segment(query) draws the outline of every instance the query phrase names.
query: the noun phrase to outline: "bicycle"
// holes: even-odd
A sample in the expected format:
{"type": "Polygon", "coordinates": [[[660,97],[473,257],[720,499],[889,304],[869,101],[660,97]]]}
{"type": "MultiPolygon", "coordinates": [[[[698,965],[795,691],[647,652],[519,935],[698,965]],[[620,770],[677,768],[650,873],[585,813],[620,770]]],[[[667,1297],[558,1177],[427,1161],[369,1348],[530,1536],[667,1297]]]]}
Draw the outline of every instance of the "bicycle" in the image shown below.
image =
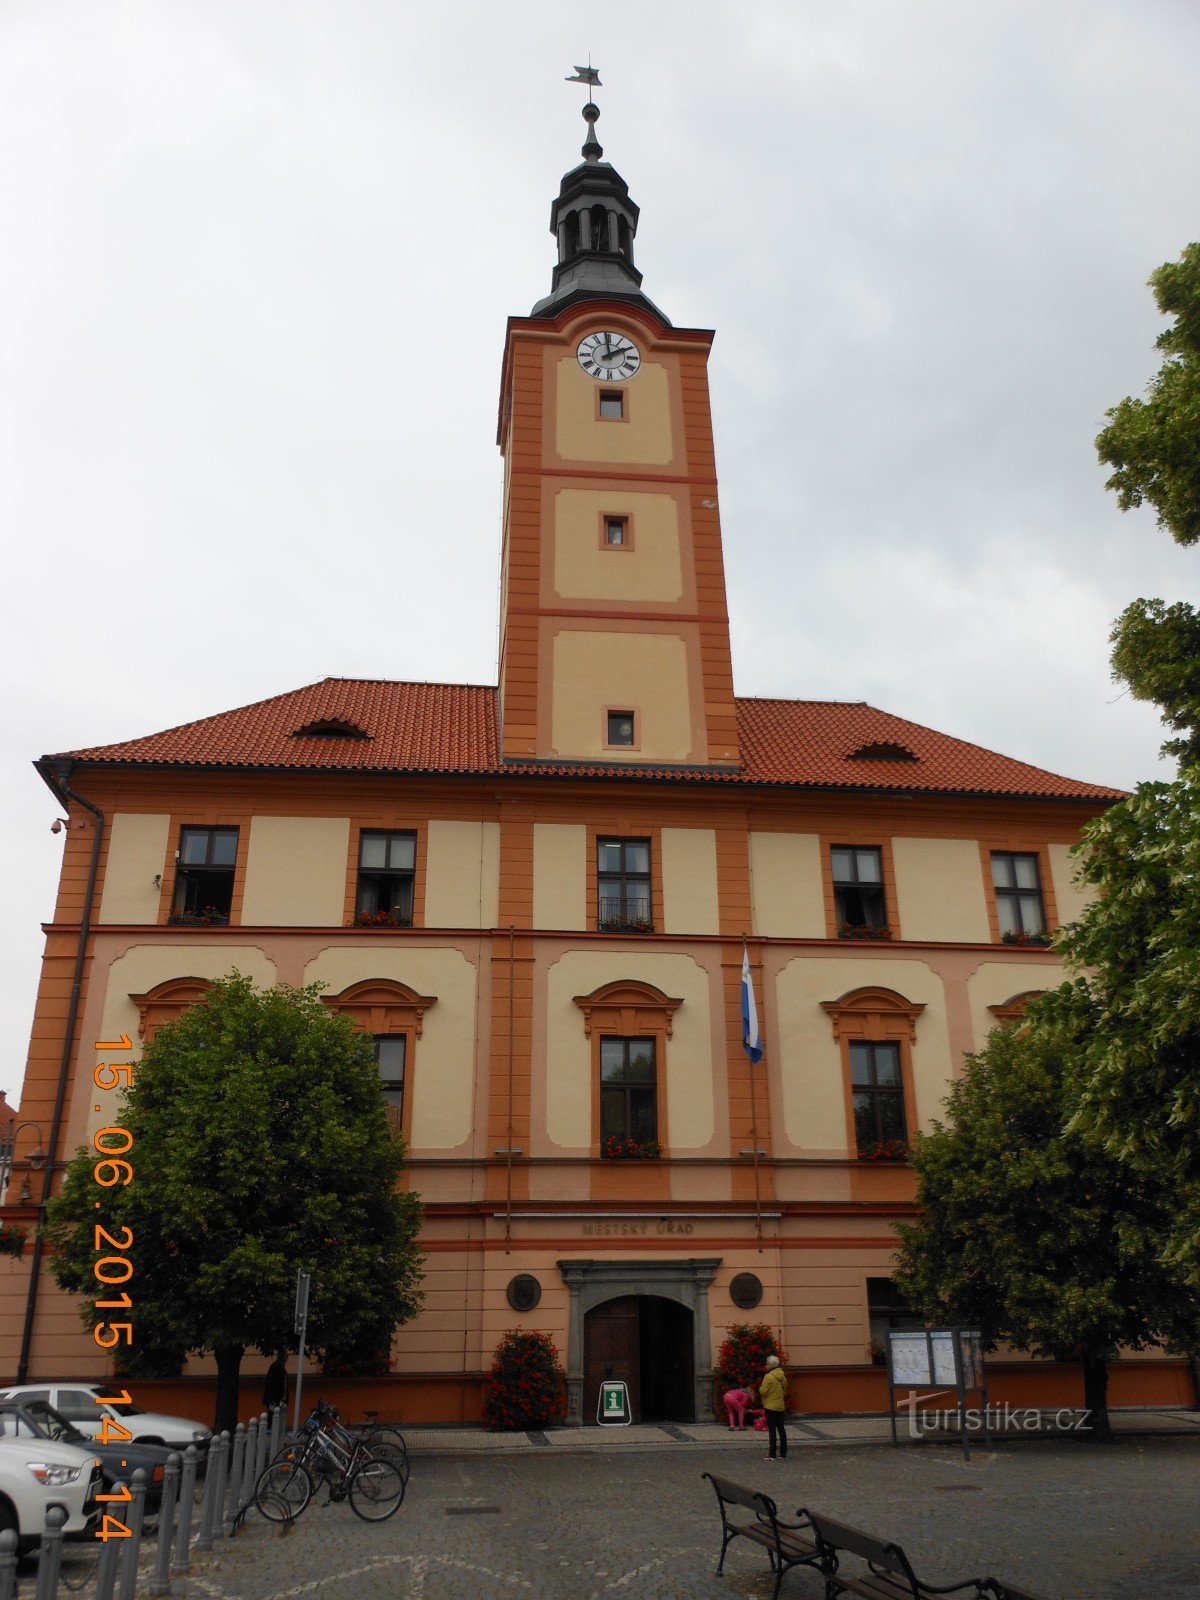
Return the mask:
{"type": "Polygon", "coordinates": [[[340,1425],[335,1408],[320,1401],[300,1429],[297,1439],[269,1464],[256,1483],[254,1499],[259,1512],[270,1521],[294,1522],[308,1506],[315,1492],[314,1471],[327,1480],[330,1501],[348,1499],[352,1511],[364,1521],[382,1521],[393,1515],[403,1501],[408,1477],[396,1460],[371,1449],[340,1425]]]}

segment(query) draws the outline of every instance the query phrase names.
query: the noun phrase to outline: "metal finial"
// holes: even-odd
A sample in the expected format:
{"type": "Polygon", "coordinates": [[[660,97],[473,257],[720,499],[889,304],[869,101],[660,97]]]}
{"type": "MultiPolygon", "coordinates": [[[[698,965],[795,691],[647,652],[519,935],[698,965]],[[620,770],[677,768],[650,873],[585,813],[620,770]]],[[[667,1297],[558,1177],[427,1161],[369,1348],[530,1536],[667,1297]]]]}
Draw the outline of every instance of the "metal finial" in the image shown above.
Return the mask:
{"type": "Polygon", "coordinates": [[[580,151],[588,162],[599,162],[604,150],[598,141],[595,130],[595,124],[599,117],[601,111],[590,99],[582,110],[582,114],[588,125],[588,134],[580,151]]]}

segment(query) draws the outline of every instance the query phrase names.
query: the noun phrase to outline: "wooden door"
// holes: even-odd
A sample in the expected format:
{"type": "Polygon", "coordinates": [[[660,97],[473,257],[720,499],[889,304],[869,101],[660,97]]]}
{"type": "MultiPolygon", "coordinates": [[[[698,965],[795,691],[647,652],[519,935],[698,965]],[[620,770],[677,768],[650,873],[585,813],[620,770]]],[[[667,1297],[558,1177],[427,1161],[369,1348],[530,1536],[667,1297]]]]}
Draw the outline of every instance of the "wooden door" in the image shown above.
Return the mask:
{"type": "Polygon", "coordinates": [[[631,1415],[635,1421],[640,1419],[639,1311],[637,1297],[627,1296],[607,1302],[590,1312],[585,1319],[585,1383],[583,1403],[583,1419],[586,1424],[595,1422],[601,1380],[623,1379],[628,1387],[631,1415]]]}

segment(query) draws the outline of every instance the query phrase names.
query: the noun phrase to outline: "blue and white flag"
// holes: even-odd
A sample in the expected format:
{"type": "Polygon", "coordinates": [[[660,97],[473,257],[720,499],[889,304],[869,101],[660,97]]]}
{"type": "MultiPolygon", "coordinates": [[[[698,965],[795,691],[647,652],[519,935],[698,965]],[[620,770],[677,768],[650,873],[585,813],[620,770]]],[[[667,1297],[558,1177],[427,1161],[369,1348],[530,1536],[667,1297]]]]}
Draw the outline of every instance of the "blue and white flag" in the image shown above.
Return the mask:
{"type": "Polygon", "coordinates": [[[741,978],[741,1005],[743,1028],[743,1046],[752,1063],[757,1063],[762,1057],[762,1043],[748,953],[744,945],[741,978]]]}

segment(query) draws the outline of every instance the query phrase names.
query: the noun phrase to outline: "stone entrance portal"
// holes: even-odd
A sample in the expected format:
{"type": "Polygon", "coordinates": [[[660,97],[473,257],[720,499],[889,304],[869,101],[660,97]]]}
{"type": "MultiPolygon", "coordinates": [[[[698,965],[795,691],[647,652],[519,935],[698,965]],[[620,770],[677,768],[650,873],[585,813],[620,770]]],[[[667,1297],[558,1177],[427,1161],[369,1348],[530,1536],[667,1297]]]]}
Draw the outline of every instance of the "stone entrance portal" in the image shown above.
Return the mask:
{"type": "Polygon", "coordinates": [[[559,1269],[571,1294],[567,1357],[568,1423],[578,1425],[594,1421],[596,1394],[603,1376],[622,1377],[629,1385],[635,1420],[705,1420],[712,1415],[712,1361],[707,1292],[720,1262],[720,1257],[679,1261],[558,1261],[559,1269]]]}

